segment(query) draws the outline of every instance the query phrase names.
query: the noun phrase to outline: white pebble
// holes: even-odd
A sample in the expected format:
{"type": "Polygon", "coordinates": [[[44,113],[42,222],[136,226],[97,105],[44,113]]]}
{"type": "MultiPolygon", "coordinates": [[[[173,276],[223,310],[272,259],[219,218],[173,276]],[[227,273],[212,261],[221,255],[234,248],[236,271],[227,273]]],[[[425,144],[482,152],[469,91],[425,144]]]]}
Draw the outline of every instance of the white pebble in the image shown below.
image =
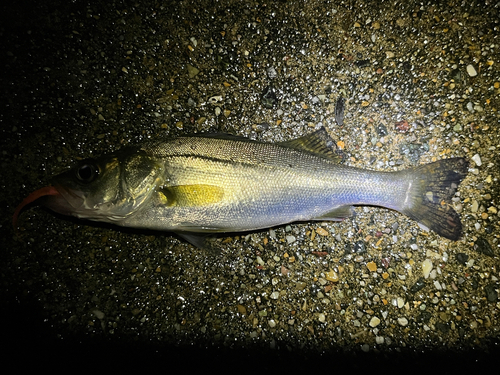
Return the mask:
{"type": "Polygon", "coordinates": [[[482,165],[481,159],[479,154],[475,154],[472,158],[472,159],[478,167],[482,165]]]}
{"type": "Polygon", "coordinates": [[[380,320],[379,318],[374,316],[375,317],[372,317],[369,323],[370,326],[374,328],[375,327],[379,325],[380,324],[380,320]]]}
{"type": "Polygon", "coordinates": [[[318,317],[318,320],[322,323],[324,323],[326,319],[326,318],[324,313],[320,313],[318,317]]]}
{"type": "Polygon", "coordinates": [[[477,72],[474,67],[470,64],[469,65],[468,64],[466,68],[468,75],[469,73],[469,76],[473,77],[477,75],[477,72]]]}
{"type": "Polygon", "coordinates": [[[442,287],[440,283],[436,280],[435,279],[434,284],[435,288],[438,290],[442,290],[442,287]]]}
{"type": "Polygon", "coordinates": [[[398,318],[398,322],[401,326],[405,326],[408,325],[408,320],[406,318],[402,317],[403,318],[398,318]]]}
{"type": "Polygon", "coordinates": [[[430,259],[425,259],[422,264],[423,275],[426,279],[428,278],[433,267],[433,265],[430,259]]]}
{"type": "Polygon", "coordinates": [[[273,291],[275,292],[272,292],[270,296],[272,300],[273,299],[278,299],[279,297],[279,292],[277,291],[273,291]]]}
{"type": "Polygon", "coordinates": [[[479,207],[478,202],[474,199],[473,201],[472,199],[471,212],[473,212],[473,213],[477,212],[479,207]]]}
{"type": "Polygon", "coordinates": [[[398,308],[402,308],[404,305],[404,299],[400,297],[397,297],[397,306],[398,308]]]}

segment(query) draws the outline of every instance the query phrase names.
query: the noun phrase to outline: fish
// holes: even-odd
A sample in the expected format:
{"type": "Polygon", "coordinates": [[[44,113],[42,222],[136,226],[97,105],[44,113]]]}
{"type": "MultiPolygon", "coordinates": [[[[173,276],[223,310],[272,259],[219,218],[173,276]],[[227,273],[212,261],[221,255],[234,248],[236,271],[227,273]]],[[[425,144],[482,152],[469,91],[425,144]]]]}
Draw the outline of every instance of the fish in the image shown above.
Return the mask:
{"type": "Polygon", "coordinates": [[[449,158],[403,170],[391,172],[357,168],[341,163],[334,141],[324,127],[300,138],[278,143],[261,142],[243,137],[220,134],[204,134],[150,141],[126,147],[96,159],[84,159],[72,168],[54,177],[51,184],[32,193],[18,205],[13,216],[13,226],[17,228],[18,217],[25,207],[36,201],[54,212],[87,220],[110,223],[120,226],[174,232],[184,237],[197,246],[201,246],[196,236],[218,233],[255,231],[295,222],[342,220],[354,215],[353,206],[377,206],[393,210],[405,215],[447,239],[455,241],[462,236],[462,225],[459,214],[454,210],[451,199],[468,172],[469,161],[463,157],[449,158]]]}

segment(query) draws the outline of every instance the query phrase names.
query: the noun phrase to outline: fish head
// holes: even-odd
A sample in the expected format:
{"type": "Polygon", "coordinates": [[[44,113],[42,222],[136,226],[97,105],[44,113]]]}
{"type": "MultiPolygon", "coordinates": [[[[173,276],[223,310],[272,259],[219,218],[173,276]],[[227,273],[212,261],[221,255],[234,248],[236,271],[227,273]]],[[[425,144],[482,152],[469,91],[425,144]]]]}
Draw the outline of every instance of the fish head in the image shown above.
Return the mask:
{"type": "Polygon", "coordinates": [[[112,156],[95,159],[86,159],[81,161],[75,166],[69,170],[56,176],[52,180],[53,188],[59,193],[45,197],[41,204],[57,213],[74,216],[80,218],[98,221],[108,221],[107,218],[112,215],[120,194],[120,185],[121,165],[117,158],[112,156]]]}
{"type": "Polygon", "coordinates": [[[35,201],[57,213],[73,216],[78,218],[118,224],[129,216],[134,214],[138,209],[156,190],[157,186],[163,182],[163,167],[157,160],[134,148],[127,148],[122,151],[96,159],[85,159],[69,170],[56,176],[52,180],[52,185],[38,190],[29,195],[17,208],[13,217],[13,225],[16,227],[18,217],[23,208],[35,201]]]}
{"type": "Polygon", "coordinates": [[[110,212],[116,205],[117,198],[119,194],[120,172],[120,164],[116,157],[110,156],[97,159],[85,159],[69,170],[56,176],[52,180],[52,185],[37,190],[24,199],[17,207],[13,216],[13,224],[16,228],[18,216],[24,208],[35,201],[57,213],[98,221],[109,221],[110,212]]]}

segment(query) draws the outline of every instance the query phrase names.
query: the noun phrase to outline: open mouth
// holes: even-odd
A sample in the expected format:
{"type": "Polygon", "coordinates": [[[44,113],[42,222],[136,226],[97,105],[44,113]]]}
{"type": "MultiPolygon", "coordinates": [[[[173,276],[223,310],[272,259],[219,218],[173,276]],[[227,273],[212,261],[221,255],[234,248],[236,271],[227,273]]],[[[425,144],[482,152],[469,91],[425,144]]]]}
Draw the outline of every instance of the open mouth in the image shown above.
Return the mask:
{"type": "Polygon", "coordinates": [[[48,186],[37,190],[28,195],[17,207],[13,216],[13,227],[16,228],[17,226],[18,217],[25,207],[36,201],[46,207],[58,213],[66,215],[70,215],[75,209],[74,205],[71,205],[67,196],[71,196],[71,201],[77,201],[81,203],[83,199],[77,195],[60,187],[48,186]]]}

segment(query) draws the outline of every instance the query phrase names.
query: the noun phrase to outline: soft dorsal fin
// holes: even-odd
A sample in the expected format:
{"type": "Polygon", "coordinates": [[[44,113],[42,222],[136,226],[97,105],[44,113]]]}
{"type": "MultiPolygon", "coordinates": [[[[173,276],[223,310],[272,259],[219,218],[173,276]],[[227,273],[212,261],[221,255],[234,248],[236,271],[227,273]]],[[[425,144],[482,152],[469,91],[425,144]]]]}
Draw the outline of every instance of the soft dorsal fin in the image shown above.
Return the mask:
{"type": "Polygon", "coordinates": [[[340,156],[336,154],[336,147],[335,143],[329,135],[324,127],[322,127],[318,130],[305,136],[295,139],[278,143],[279,145],[297,150],[304,151],[334,162],[340,162],[341,158],[340,156]]]}

